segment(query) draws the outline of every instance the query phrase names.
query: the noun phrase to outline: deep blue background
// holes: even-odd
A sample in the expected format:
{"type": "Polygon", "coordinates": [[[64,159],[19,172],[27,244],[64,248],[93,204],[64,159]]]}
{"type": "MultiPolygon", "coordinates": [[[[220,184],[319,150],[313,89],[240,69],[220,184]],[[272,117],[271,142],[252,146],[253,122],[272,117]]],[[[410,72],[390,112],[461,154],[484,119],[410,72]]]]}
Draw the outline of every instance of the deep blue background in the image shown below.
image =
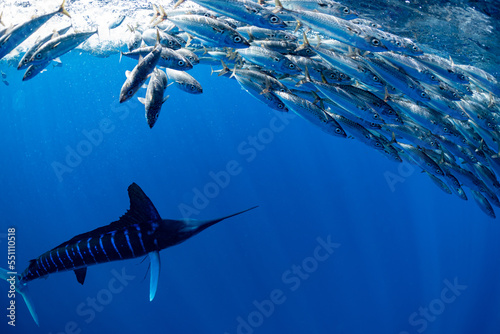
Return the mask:
{"type": "MultiPolygon", "coordinates": [[[[7,284],[2,284],[0,333],[71,333],[72,321],[77,325],[74,333],[141,332],[237,334],[237,317],[245,319],[256,309],[252,302],[269,299],[272,290],[281,289],[286,298],[254,333],[414,333],[425,328],[409,324],[410,315],[440,298],[446,279],[468,287],[427,325],[425,333],[500,333],[500,247],[498,222],[485,216],[471,199],[467,203],[442,192],[417,168],[391,191],[384,175],[388,172],[397,174],[399,165],[354,140],[333,138],[296,117],[249,162],[237,151],[240,144],[269,126],[275,114],[241,90],[236,81],[210,75],[210,67],[198,66],[191,72],[205,88],[202,95],[189,95],[172,86],[166,92],[170,95],[153,130],[146,125],[143,107],[135,98],[120,107],[117,102],[126,69],[131,70],[136,62],[124,58],[120,64],[117,55],[104,59],[74,52],[63,57],[64,67],[52,69],[29,82],[21,82],[22,73],[1,64],[11,85],[0,84],[0,211],[2,215],[0,233],[6,233],[7,227],[16,226],[18,270],[22,272],[28,261],[73,236],[114,221],[128,209],[127,186],[136,181],[155,204],[163,218],[182,218],[179,204],[193,204],[194,188],[201,189],[211,180],[209,173],[223,171],[230,160],[238,161],[242,171],[194,218],[211,219],[259,204],[260,208],[215,226],[183,244],[161,252],[162,267],[158,293],[152,303],[148,301],[149,288],[148,261],[137,259],[90,267],[84,287],[78,284],[72,272],[57,274],[30,283],[30,290],[41,321],[37,329],[22,301],[18,300],[16,329],[6,325],[7,284]],[[50,164],[65,161],[68,146],[74,149],[85,137],[81,131],[97,129],[102,119],[109,119],[114,127],[80,164],[60,182],[50,164]],[[318,238],[328,239],[341,245],[294,291],[282,279],[283,273],[314,254],[318,238]],[[76,313],[77,306],[107,288],[115,270],[135,276],[90,322],[76,313]]],[[[2,234],[0,266],[6,267],[6,239],[2,234]]]]}

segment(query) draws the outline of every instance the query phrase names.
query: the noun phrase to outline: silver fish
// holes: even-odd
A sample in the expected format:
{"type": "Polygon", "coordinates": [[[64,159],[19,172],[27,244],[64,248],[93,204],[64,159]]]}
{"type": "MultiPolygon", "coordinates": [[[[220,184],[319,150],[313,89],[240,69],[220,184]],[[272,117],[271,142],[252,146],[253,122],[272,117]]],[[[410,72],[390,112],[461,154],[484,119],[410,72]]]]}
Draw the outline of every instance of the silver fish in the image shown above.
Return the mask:
{"type": "Polygon", "coordinates": [[[385,149],[384,145],[377,136],[373,135],[370,131],[358,123],[351,120],[343,116],[330,113],[330,114],[343,128],[349,134],[361,142],[368,146],[380,151],[384,151],[385,149]]]}
{"type": "MultiPolygon", "coordinates": [[[[178,70],[183,71],[192,69],[193,67],[190,61],[176,51],[168,48],[162,47],[160,59],[156,65],[178,70]]],[[[130,52],[121,52],[121,56],[125,56],[134,59],[138,59],[145,56],[154,50],[154,46],[149,46],[136,49],[130,52]]]]}
{"type": "Polygon", "coordinates": [[[33,18],[26,22],[15,26],[10,30],[2,36],[0,38],[0,60],[9,53],[25,40],[51,18],[55,15],[59,13],[63,14],[69,17],[71,17],[65,9],[65,0],[63,1],[59,9],[53,12],[46,14],[33,18]]]}
{"type": "Polygon", "coordinates": [[[158,43],[153,50],[147,55],[143,58],[140,59],[138,64],[134,68],[131,72],[127,71],[126,76],[127,78],[122,87],[120,93],[119,102],[122,103],[130,99],[138,90],[144,83],[147,79],[150,74],[154,69],[161,57],[162,50],[162,46],[158,43]]]}
{"type": "Polygon", "coordinates": [[[383,124],[385,123],[383,119],[376,111],[371,108],[362,100],[350,94],[337,85],[332,85],[316,81],[313,81],[313,83],[321,93],[339,106],[343,108],[354,115],[363,119],[370,122],[374,122],[378,124],[383,124]]]}
{"type": "MultiPolygon", "coordinates": [[[[439,178],[443,177],[445,174],[438,164],[430,157],[426,153],[411,145],[399,142],[396,142],[395,146],[396,145],[402,148],[403,150],[413,161],[416,164],[424,170],[433,175],[439,178]]],[[[394,142],[395,140],[394,136],[393,138],[394,142]]]]}
{"type": "MultiPolygon", "coordinates": [[[[359,17],[357,12],[342,4],[332,0],[281,0],[281,5],[288,9],[296,11],[319,11],[323,13],[335,16],[341,18],[345,20],[351,20],[359,17]]],[[[274,1],[268,1],[269,5],[274,1]]]]}
{"type": "Polygon", "coordinates": [[[141,47],[142,41],[142,34],[138,31],[129,25],[128,26],[129,30],[130,30],[132,35],[130,37],[127,41],[126,43],[129,51],[132,51],[136,49],[141,47]]]}
{"type": "Polygon", "coordinates": [[[299,12],[293,11],[289,11],[290,14],[305,25],[320,33],[362,50],[377,52],[387,51],[387,48],[380,39],[367,33],[364,33],[362,29],[346,20],[330,15],[317,12],[303,11],[299,12]]]}
{"type": "Polygon", "coordinates": [[[247,77],[241,76],[235,73],[234,77],[242,87],[245,90],[252,96],[258,100],[262,102],[268,106],[272,109],[283,112],[289,112],[285,105],[275,93],[269,90],[266,91],[266,87],[252,80],[247,77]]]}
{"type": "Polygon", "coordinates": [[[500,86],[496,78],[483,70],[471,65],[454,65],[459,68],[468,74],[469,78],[473,80],[475,84],[479,86],[483,89],[497,96],[500,96],[500,86]]]}
{"type": "Polygon", "coordinates": [[[199,63],[199,57],[195,53],[190,50],[186,48],[181,48],[177,50],[176,49],[176,53],[182,56],[188,60],[193,66],[199,63]]]}
{"type": "Polygon", "coordinates": [[[427,172],[426,173],[437,186],[444,192],[451,195],[452,193],[451,189],[450,189],[446,183],[437,177],[427,172]]]}
{"type": "Polygon", "coordinates": [[[364,60],[367,65],[384,80],[392,86],[399,90],[412,99],[423,102],[429,102],[431,99],[429,95],[421,84],[407,75],[407,74],[396,68],[388,64],[384,61],[380,59],[372,57],[365,57],[364,60]]]}
{"type": "Polygon", "coordinates": [[[436,55],[429,54],[425,54],[414,58],[421,62],[441,76],[453,82],[461,84],[469,84],[469,80],[467,76],[461,69],[457,67],[449,60],[443,58],[436,55]]]}
{"type": "Polygon", "coordinates": [[[23,57],[20,61],[17,68],[18,70],[23,69],[28,67],[31,58],[35,53],[39,47],[47,42],[51,39],[61,35],[63,35],[72,27],[71,25],[67,27],[59,30],[55,33],[51,34],[48,35],[43,38],[38,38],[35,42],[30,49],[28,49],[23,57]]]}
{"type": "Polygon", "coordinates": [[[293,75],[298,74],[302,71],[299,67],[283,55],[277,52],[273,51],[261,47],[251,46],[246,49],[238,50],[238,53],[246,60],[250,62],[281,73],[289,74],[293,75]]]}
{"type": "Polygon", "coordinates": [[[166,71],[168,77],[171,81],[175,82],[178,88],[188,93],[193,94],[200,94],[204,91],[200,83],[190,75],[188,73],[167,68],[166,71]]]}
{"type": "Polygon", "coordinates": [[[304,119],[317,126],[325,132],[331,135],[344,138],[347,136],[344,130],[333,117],[324,110],[310,102],[293,94],[285,92],[276,91],[275,93],[288,108],[304,119]]]}
{"type": "Polygon", "coordinates": [[[115,20],[110,23],[109,22],[108,29],[110,30],[114,29],[121,25],[124,20],[125,20],[126,16],[127,15],[121,14],[115,20]]]}
{"type": "Polygon", "coordinates": [[[297,43],[298,42],[290,41],[264,40],[259,40],[252,43],[254,45],[263,47],[270,50],[278,52],[283,54],[298,55],[296,56],[311,57],[317,55],[311,47],[304,47],[297,43]]]}
{"type": "Polygon", "coordinates": [[[169,20],[184,30],[204,41],[208,41],[220,47],[245,48],[250,45],[246,39],[234,29],[229,26],[225,23],[219,20],[199,15],[178,15],[180,16],[169,17],[169,20]]]}
{"type": "Polygon", "coordinates": [[[256,83],[261,87],[261,91],[259,93],[263,90],[272,91],[277,91],[290,92],[290,90],[281,82],[271,75],[259,71],[247,69],[237,69],[231,70],[226,67],[226,71],[233,72],[235,76],[242,78],[246,78],[246,79],[256,83]]]}
{"type": "Polygon", "coordinates": [[[38,48],[31,58],[29,63],[33,65],[39,65],[46,62],[59,57],[64,54],[70,51],[85,41],[97,32],[97,29],[89,32],[77,32],[60,36],[52,39],[47,42],[38,48]]]}
{"type": "Polygon", "coordinates": [[[26,81],[31,79],[37,75],[38,74],[45,70],[45,68],[50,64],[50,60],[46,62],[38,65],[29,65],[23,76],[22,81],[26,81]]]}
{"type": "Polygon", "coordinates": [[[484,195],[483,196],[480,192],[473,190],[472,191],[473,196],[480,209],[490,217],[496,219],[496,216],[494,211],[491,205],[484,195]]]}
{"type": "Polygon", "coordinates": [[[367,27],[365,26],[360,29],[365,33],[372,36],[379,38],[387,48],[388,50],[402,53],[403,54],[413,56],[420,55],[424,54],[423,53],[422,49],[416,45],[413,41],[408,38],[404,38],[393,34],[388,32],[385,32],[376,28],[367,27]]]}
{"type": "Polygon", "coordinates": [[[365,84],[378,89],[383,89],[384,84],[378,75],[374,73],[366,66],[362,63],[351,58],[327,49],[316,47],[314,49],[322,59],[323,59],[332,66],[347,74],[349,76],[365,84]]]}
{"type": "Polygon", "coordinates": [[[267,40],[288,41],[292,42],[297,40],[297,36],[294,35],[286,31],[275,30],[257,27],[255,26],[246,26],[235,29],[240,33],[249,39],[254,40],[267,40]]]}
{"type": "MultiPolygon", "coordinates": [[[[160,44],[165,47],[170,49],[177,50],[181,48],[182,46],[176,38],[169,34],[159,29],[160,35],[160,44]]],[[[146,45],[150,46],[154,46],[156,43],[156,29],[146,29],[142,34],[142,39],[146,45]]]]}
{"type": "Polygon", "coordinates": [[[380,57],[389,62],[395,66],[402,68],[404,72],[411,76],[419,82],[424,83],[431,85],[439,85],[441,81],[436,73],[435,73],[423,64],[412,57],[394,52],[386,52],[380,54],[380,57]]]}
{"type": "Polygon", "coordinates": [[[145,107],[145,114],[149,127],[152,128],[155,124],[159,116],[162,106],[169,97],[169,96],[164,97],[164,92],[168,85],[168,81],[166,73],[162,71],[155,67],[151,76],[147,89],[145,98],[138,97],[138,99],[145,107]]]}
{"type": "MultiPolygon", "coordinates": [[[[279,30],[284,29],[286,25],[281,18],[270,10],[252,1],[246,0],[191,0],[199,5],[239,21],[247,23],[247,24],[263,28],[279,30]]],[[[177,6],[185,0],[179,0],[175,6],[177,6]]]]}

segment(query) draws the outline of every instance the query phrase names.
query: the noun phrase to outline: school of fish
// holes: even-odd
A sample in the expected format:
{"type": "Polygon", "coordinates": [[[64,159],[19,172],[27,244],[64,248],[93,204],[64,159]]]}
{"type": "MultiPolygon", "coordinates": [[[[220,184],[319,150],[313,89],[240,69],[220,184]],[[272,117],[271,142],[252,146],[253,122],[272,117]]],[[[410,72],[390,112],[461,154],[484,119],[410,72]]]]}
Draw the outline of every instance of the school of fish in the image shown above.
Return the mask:
{"type": "MultiPolygon", "coordinates": [[[[120,103],[125,103],[147,86],[145,96],[137,98],[144,104],[147,123],[152,129],[167,98],[166,91],[170,83],[190,95],[204,92],[199,82],[187,72],[195,66],[204,65],[221,68],[211,72],[236,81],[247,92],[273,110],[296,113],[328,134],[341,138],[353,138],[373,148],[392,161],[416,165],[443,191],[464,200],[472,196],[482,211],[492,218],[496,218],[493,206],[499,207],[500,182],[497,177],[500,173],[500,85],[492,75],[474,66],[455,64],[452,60],[422,50],[417,41],[390,33],[375,22],[364,19],[355,11],[333,0],[281,0],[256,2],[251,0],[186,0],[198,6],[187,9],[177,9],[185,0],[179,0],[171,10],[165,10],[161,5],[153,5],[151,21],[128,24],[130,33],[125,44],[128,51],[120,52],[120,56],[136,59],[138,64],[127,72],[119,97],[120,103]]],[[[26,69],[23,80],[29,80],[44,70],[49,64],[76,47],[98,32],[96,28],[85,32],[72,31],[70,25],[45,36],[40,36],[19,61],[18,69],[26,69]]],[[[64,2],[57,10],[15,25],[0,27],[0,59],[12,51],[54,16],[60,14],[70,17],[64,2]]],[[[113,30],[128,18],[120,14],[107,28],[113,30]]],[[[2,82],[8,83],[2,72],[2,82]]]]}

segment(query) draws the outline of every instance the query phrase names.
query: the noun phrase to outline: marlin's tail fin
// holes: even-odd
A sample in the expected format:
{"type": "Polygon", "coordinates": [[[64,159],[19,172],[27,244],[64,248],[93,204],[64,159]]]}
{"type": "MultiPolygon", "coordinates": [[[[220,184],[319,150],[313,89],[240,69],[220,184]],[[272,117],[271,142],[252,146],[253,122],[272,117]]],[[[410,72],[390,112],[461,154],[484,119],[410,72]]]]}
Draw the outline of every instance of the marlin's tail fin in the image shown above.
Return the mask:
{"type": "Polygon", "coordinates": [[[15,291],[22,296],[35,323],[39,326],[38,316],[35,310],[34,305],[29,295],[27,285],[19,281],[19,276],[14,274],[14,275],[10,274],[6,269],[0,268],[0,279],[7,281],[10,284],[15,286],[15,291]]]}

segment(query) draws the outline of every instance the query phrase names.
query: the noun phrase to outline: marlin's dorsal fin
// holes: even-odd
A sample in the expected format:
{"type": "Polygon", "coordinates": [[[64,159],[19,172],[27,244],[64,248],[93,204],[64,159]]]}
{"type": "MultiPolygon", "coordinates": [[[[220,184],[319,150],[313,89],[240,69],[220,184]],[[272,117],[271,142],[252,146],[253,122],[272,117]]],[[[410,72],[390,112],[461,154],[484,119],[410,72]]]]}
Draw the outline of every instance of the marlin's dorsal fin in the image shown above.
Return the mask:
{"type": "Polygon", "coordinates": [[[87,271],[87,267],[83,267],[85,268],[82,268],[74,270],[76,277],[78,282],[83,285],[85,280],[87,271]]]}
{"type": "Polygon", "coordinates": [[[120,222],[124,220],[137,220],[156,221],[162,219],[151,201],[142,190],[136,183],[132,183],[128,188],[128,192],[130,200],[130,209],[120,218],[120,222]]]}
{"type": "Polygon", "coordinates": [[[126,226],[148,222],[162,220],[159,214],[151,201],[137,184],[133,183],[128,188],[128,192],[130,200],[130,208],[119,220],[93,230],[75,236],[71,239],[53,248],[52,250],[71,244],[80,240],[86,239],[121,229],[126,226]]]}

